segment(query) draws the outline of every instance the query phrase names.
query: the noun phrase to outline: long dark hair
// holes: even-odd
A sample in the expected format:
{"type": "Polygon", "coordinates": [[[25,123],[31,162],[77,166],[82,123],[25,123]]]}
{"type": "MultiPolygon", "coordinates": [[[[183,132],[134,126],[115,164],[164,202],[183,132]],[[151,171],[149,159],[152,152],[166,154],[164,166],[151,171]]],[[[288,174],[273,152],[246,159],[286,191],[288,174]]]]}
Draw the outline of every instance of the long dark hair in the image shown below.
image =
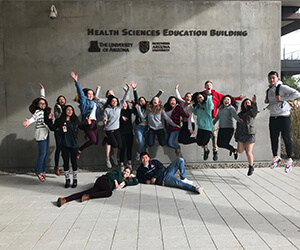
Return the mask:
{"type": "Polygon", "coordinates": [[[107,101],[105,105],[104,104],[104,108],[105,108],[109,107],[107,106],[111,104],[112,99],[114,99],[114,97],[117,101],[117,105],[118,107],[120,103],[118,98],[112,95],[110,95],[107,97],[107,101]]]}
{"type": "Polygon", "coordinates": [[[60,119],[59,123],[60,121],[60,125],[61,127],[66,120],[67,115],[66,113],[66,109],[69,107],[71,107],[73,111],[73,113],[71,117],[70,118],[70,122],[74,124],[78,124],[79,126],[80,122],[76,114],[75,113],[73,106],[69,105],[67,105],[63,108],[63,112],[60,118],[58,119],[60,119]]]}
{"type": "Polygon", "coordinates": [[[48,107],[48,103],[46,99],[39,97],[41,98],[37,98],[33,100],[31,105],[29,107],[29,111],[33,114],[34,114],[36,110],[40,109],[38,105],[39,101],[41,100],[45,101],[46,105],[45,109],[43,110],[47,113],[50,114],[51,110],[51,109],[52,108],[48,107]]]}
{"type": "Polygon", "coordinates": [[[167,101],[164,105],[165,112],[166,110],[167,112],[171,110],[172,110],[172,108],[170,104],[171,99],[175,98],[174,99],[176,100],[176,104],[178,104],[178,101],[176,97],[174,96],[170,96],[167,101]]]}
{"type": "Polygon", "coordinates": [[[251,104],[251,109],[253,106],[253,101],[251,99],[247,98],[246,98],[242,101],[241,106],[241,112],[239,113],[245,113],[250,109],[245,108],[245,107],[244,103],[248,100],[250,100],[251,104]]]}
{"type": "Polygon", "coordinates": [[[62,96],[65,100],[66,103],[66,97],[62,95],[59,95],[56,100],[56,103],[59,103],[60,96],[61,98],[62,96]]]}
{"type": "Polygon", "coordinates": [[[202,103],[205,104],[207,100],[207,94],[204,92],[196,92],[192,95],[192,99],[194,103],[193,106],[194,107],[198,105],[198,101],[197,98],[200,93],[202,95],[204,99],[202,103]]]}
{"type": "Polygon", "coordinates": [[[227,97],[230,98],[231,102],[231,104],[237,111],[238,105],[235,99],[230,95],[226,95],[224,96],[223,96],[218,106],[219,109],[223,109],[224,107],[224,103],[223,103],[225,98],[227,97]]]}

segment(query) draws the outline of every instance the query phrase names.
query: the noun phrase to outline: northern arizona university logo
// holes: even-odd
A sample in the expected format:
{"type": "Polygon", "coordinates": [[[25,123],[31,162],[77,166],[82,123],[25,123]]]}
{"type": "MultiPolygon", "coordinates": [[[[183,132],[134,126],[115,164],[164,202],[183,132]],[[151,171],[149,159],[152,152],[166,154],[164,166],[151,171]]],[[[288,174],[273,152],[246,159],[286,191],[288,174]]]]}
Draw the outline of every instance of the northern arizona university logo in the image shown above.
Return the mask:
{"type": "Polygon", "coordinates": [[[149,51],[150,47],[150,42],[148,41],[140,41],[139,44],[139,49],[141,53],[147,53],[149,51]]]}

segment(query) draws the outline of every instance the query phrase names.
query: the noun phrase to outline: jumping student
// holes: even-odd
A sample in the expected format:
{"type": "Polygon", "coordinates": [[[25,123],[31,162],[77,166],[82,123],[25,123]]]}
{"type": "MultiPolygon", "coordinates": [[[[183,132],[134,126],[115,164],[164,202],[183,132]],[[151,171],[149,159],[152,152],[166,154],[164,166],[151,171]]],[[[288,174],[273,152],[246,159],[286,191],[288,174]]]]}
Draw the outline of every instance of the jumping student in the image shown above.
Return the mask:
{"type": "MultiPolygon", "coordinates": [[[[145,150],[148,151],[148,141],[147,143],[148,135],[148,131],[149,129],[147,119],[147,115],[143,118],[139,116],[136,110],[135,110],[137,114],[136,115],[135,124],[136,122],[135,133],[137,140],[137,145],[136,160],[139,161],[140,159],[140,154],[143,147],[145,146],[145,150]]],[[[148,102],[147,101],[144,96],[138,97],[137,88],[137,83],[133,81],[131,81],[131,85],[133,89],[134,99],[134,107],[139,104],[141,111],[141,113],[144,115],[146,111],[146,106],[148,102]]],[[[160,97],[161,95],[164,91],[160,89],[158,93],[157,92],[156,97],[160,97]]]]}
{"type": "Polygon", "coordinates": [[[39,153],[38,152],[38,157],[34,172],[37,176],[40,181],[43,182],[46,180],[46,158],[48,153],[49,143],[49,129],[44,121],[44,115],[50,115],[51,108],[49,107],[47,102],[45,98],[45,90],[42,84],[40,84],[41,89],[40,91],[41,97],[34,99],[32,103],[29,108],[29,111],[34,115],[29,119],[25,119],[23,124],[26,128],[34,122],[36,123],[35,130],[35,140],[37,141],[39,153]]]}
{"type": "Polygon", "coordinates": [[[178,137],[178,142],[186,145],[189,144],[196,143],[197,141],[195,137],[193,135],[195,128],[195,123],[192,111],[193,109],[192,102],[191,104],[192,99],[192,95],[189,91],[185,94],[184,98],[182,98],[178,90],[179,84],[177,84],[175,88],[176,95],[177,99],[184,111],[188,116],[188,118],[183,117],[182,120],[182,124],[178,137]]]}
{"type": "Polygon", "coordinates": [[[237,104],[233,97],[229,95],[227,95],[222,98],[218,108],[219,108],[217,115],[213,121],[214,126],[219,120],[219,129],[218,133],[217,142],[218,147],[228,149],[230,152],[230,156],[233,154],[236,161],[238,157],[238,150],[233,147],[230,143],[231,140],[234,132],[233,117],[236,121],[240,121],[240,119],[237,114],[236,110],[237,108],[237,104]]]}
{"type": "Polygon", "coordinates": [[[291,127],[290,106],[288,101],[296,99],[300,97],[300,93],[296,90],[284,84],[280,81],[278,73],[275,71],[271,71],[268,75],[269,88],[266,93],[265,103],[269,103],[267,107],[270,113],[269,127],[273,157],[272,163],[270,164],[270,168],[275,168],[281,160],[281,158],[278,154],[278,142],[280,134],[282,135],[285,145],[287,156],[288,158],[286,162],[285,169],[286,174],[291,170],[293,161],[291,157],[292,155],[292,144],[290,132],[291,132],[291,127]]]}
{"type": "Polygon", "coordinates": [[[255,136],[256,130],[254,125],[255,121],[255,117],[257,116],[258,112],[256,100],[256,96],[253,94],[252,101],[248,98],[244,99],[241,104],[241,110],[238,115],[242,122],[237,122],[237,126],[235,134],[235,139],[238,144],[238,153],[241,154],[245,150],[249,165],[247,175],[250,176],[254,173],[254,163],[252,151],[255,143],[255,136]]]}
{"type": "Polygon", "coordinates": [[[71,160],[72,167],[73,173],[73,179],[72,188],[76,188],[78,183],[77,176],[77,171],[78,167],[77,163],[78,141],[78,128],[84,129],[90,126],[91,120],[87,118],[87,124],[81,124],[78,118],[75,113],[73,108],[71,105],[67,105],[63,111],[63,112],[59,119],[56,119],[54,125],[52,124],[52,120],[45,117],[45,121],[49,128],[53,131],[59,130],[62,135],[62,153],[64,164],[63,163],[66,182],[65,183],[65,188],[69,188],[70,186],[69,158],[71,160]]]}
{"type": "Polygon", "coordinates": [[[78,199],[82,202],[91,199],[102,198],[106,198],[111,196],[114,190],[119,190],[127,186],[137,185],[138,183],[137,178],[132,174],[132,170],[127,166],[122,172],[119,170],[115,170],[111,171],[106,174],[101,176],[102,177],[97,178],[93,187],[84,191],[77,193],[71,195],[66,197],[59,197],[57,201],[57,206],[60,207],[66,203],[78,199]]]}
{"type": "Polygon", "coordinates": [[[78,148],[77,159],[81,158],[80,157],[81,152],[87,148],[87,147],[98,144],[98,134],[97,125],[96,121],[98,116],[100,115],[101,111],[100,107],[95,98],[94,90],[85,88],[86,89],[82,89],[80,84],[78,80],[78,75],[73,72],[71,72],[70,76],[74,79],[76,88],[77,89],[78,99],[80,105],[81,115],[82,115],[81,120],[82,124],[86,124],[89,122],[86,120],[91,120],[91,124],[89,128],[84,129],[84,131],[87,137],[88,137],[88,141],[78,148]]]}
{"type": "Polygon", "coordinates": [[[110,148],[111,146],[114,150],[112,158],[114,165],[118,165],[117,155],[118,153],[118,149],[122,149],[122,141],[120,131],[120,121],[121,111],[125,102],[129,100],[129,93],[130,87],[125,81],[125,83],[127,87],[123,98],[120,102],[117,97],[110,95],[107,100],[106,108],[104,109],[103,122],[104,126],[104,130],[108,139],[108,143],[109,147],[107,147],[106,156],[106,166],[111,169],[112,165],[110,161],[110,148]]]}
{"type": "Polygon", "coordinates": [[[174,149],[177,156],[181,156],[181,150],[179,145],[175,142],[178,135],[180,131],[180,118],[188,118],[189,114],[186,114],[181,106],[178,102],[177,98],[174,96],[170,96],[164,107],[166,113],[170,118],[177,126],[175,127],[171,125],[166,122],[165,125],[166,131],[165,135],[166,139],[166,145],[174,149]]]}
{"type": "MultiPolygon", "coordinates": [[[[203,92],[207,94],[207,95],[212,97],[213,107],[214,107],[212,116],[213,120],[215,118],[217,114],[217,110],[222,98],[225,96],[225,95],[218,92],[213,89],[213,85],[212,81],[209,81],[209,80],[205,82],[205,90],[201,92],[203,92]]],[[[213,155],[213,159],[215,162],[218,158],[218,154],[217,137],[216,126],[213,126],[212,133],[213,155]]],[[[232,97],[236,100],[241,100],[245,97],[242,95],[241,95],[237,97],[232,97]]]]}
{"type": "Polygon", "coordinates": [[[203,92],[202,93],[198,92],[195,92],[192,97],[194,105],[193,109],[193,113],[197,116],[197,124],[198,128],[197,137],[197,142],[198,146],[201,146],[204,150],[204,154],[203,159],[207,161],[210,152],[208,148],[207,149],[207,145],[212,135],[212,131],[213,125],[212,116],[213,106],[212,97],[203,92]]]}
{"type": "MultiPolygon", "coordinates": [[[[57,176],[61,175],[60,174],[59,165],[59,159],[62,148],[62,136],[61,131],[59,131],[58,129],[54,131],[54,135],[56,144],[55,155],[55,164],[54,171],[57,176]]],[[[54,107],[54,115],[55,119],[59,119],[63,112],[66,102],[66,98],[62,95],[61,95],[57,97],[56,103],[54,107]]]]}

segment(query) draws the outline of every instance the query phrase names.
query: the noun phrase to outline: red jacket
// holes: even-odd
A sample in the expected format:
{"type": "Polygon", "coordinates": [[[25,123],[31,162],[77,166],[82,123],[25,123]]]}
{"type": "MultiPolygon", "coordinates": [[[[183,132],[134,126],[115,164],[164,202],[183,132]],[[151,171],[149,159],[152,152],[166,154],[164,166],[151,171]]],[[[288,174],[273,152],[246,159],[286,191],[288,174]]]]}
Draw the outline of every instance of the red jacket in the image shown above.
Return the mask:
{"type": "MultiPolygon", "coordinates": [[[[217,115],[217,112],[219,104],[220,104],[221,100],[225,95],[218,92],[214,90],[210,90],[212,91],[212,99],[214,108],[213,113],[213,117],[214,119],[217,115]]],[[[241,100],[240,97],[232,97],[236,100],[241,100]]],[[[206,90],[205,90],[200,93],[206,92],[206,90]]]]}
{"type": "MultiPolygon", "coordinates": [[[[175,124],[180,125],[180,117],[187,118],[189,117],[189,114],[186,114],[183,109],[178,103],[177,105],[172,112],[170,119],[171,117],[171,119],[175,124]]],[[[170,125],[165,122],[165,124],[166,130],[171,132],[174,131],[180,130],[180,128],[176,127],[174,127],[170,125]]]]}

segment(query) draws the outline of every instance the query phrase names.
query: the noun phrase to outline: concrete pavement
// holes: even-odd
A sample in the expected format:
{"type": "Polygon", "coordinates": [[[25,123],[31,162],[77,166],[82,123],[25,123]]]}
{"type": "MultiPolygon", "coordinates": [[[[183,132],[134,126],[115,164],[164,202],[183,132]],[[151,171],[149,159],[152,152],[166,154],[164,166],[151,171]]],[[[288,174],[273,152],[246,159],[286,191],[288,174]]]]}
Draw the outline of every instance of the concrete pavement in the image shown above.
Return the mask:
{"type": "Polygon", "coordinates": [[[289,174],[285,174],[282,166],[273,170],[266,168],[255,169],[254,175],[250,177],[246,176],[247,169],[204,169],[188,170],[188,178],[201,185],[204,189],[204,194],[198,195],[182,190],[166,187],[147,185],[140,185],[126,188],[120,191],[115,191],[112,197],[105,199],[96,199],[81,203],[76,201],[71,202],[59,208],[55,205],[58,196],[65,196],[86,189],[103,173],[97,172],[78,174],[79,186],[75,189],[64,189],[64,177],[48,174],[46,183],[40,183],[34,174],[0,175],[0,249],[122,249],[257,249],[300,249],[300,168],[295,166],[289,174]]]}

